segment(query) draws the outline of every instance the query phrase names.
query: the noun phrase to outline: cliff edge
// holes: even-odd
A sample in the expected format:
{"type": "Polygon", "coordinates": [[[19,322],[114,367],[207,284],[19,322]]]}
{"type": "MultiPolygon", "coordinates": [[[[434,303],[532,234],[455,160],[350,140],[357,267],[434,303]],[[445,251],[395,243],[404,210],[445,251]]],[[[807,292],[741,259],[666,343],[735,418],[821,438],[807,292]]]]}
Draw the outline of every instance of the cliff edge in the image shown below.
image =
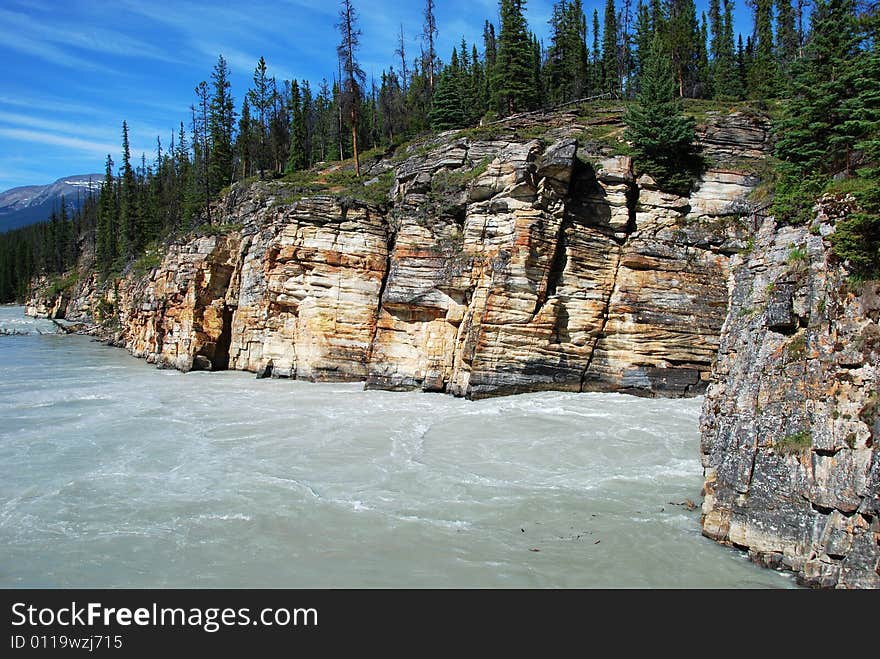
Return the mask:
{"type": "Polygon", "coordinates": [[[824,197],[818,205],[812,226],[780,226],[771,218],[764,218],[749,252],[736,258],[733,268],[730,312],[722,330],[719,354],[705,400],[701,422],[703,463],[706,477],[702,521],[705,536],[747,550],[752,558],[766,566],[795,570],[800,582],[810,586],[880,588],[880,456],[874,446],[880,430],[880,287],[879,283],[853,284],[832,254],[828,240],[837,222],[851,211],[852,198],[824,197]]]}

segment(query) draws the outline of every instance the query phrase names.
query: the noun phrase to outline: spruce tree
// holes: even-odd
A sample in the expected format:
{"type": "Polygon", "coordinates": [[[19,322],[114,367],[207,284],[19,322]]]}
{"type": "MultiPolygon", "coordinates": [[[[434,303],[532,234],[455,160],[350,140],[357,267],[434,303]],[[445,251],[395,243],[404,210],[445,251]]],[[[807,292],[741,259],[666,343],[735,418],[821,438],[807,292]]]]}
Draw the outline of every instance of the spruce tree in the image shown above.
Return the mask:
{"type": "Polygon", "coordinates": [[[509,115],[526,110],[534,109],[538,103],[538,95],[533,83],[534,63],[534,48],[532,40],[529,35],[523,11],[525,0],[501,0],[501,30],[498,41],[498,52],[496,65],[493,72],[493,93],[495,105],[502,115],[509,115]]]}
{"type": "Polygon", "coordinates": [[[431,125],[434,130],[441,131],[459,128],[465,125],[465,116],[461,93],[459,76],[452,66],[445,67],[438,78],[433,107],[429,114],[431,125]]]}
{"type": "Polygon", "coordinates": [[[855,31],[852,0],[818,0],[812,19],[812,37],[807,45],[804,58],[796,62],[792,69],[791,96],[784,104],[784,116],[774,127],[778,137],[775,155],[783,161],[780,169],[782,176],[777,186],[773,212],[782,221],[799,222],[808,220],[815,200],[830,175],[852,171],[851,157],[858,137],[846,128],[853,95],[851,62],[858,58],[858,41],[855,31]]]}
{"type": "Polygon", "coordinates": [[[304,169],[306,165],[305,127],[303,102],[298,81],[291,81],[290,106],[291,117],[290,122],[290,144],[288,157],[285,169],[288,173],[304,169]]]}
{"type": "Polygon", "coordinates": [[[788,75],[791,66],[798,56],[799,44],[797,28],[795,22],[795,12],[790,0],[776,0],[777,12],[777,41],[776,56],[782,84],[788,84],[788,75]]]}
{"type": "Polygon", "coordinates": [[[235,121],[234,99],[231,93],[231,85],[229,79],[229,71],[225,58],[220,55],[212,73],[212,83],[213,91],[210,101],[208,124],[208,131],[211,153],[209,175],[210,195],[212,196],[225,186],[232,182],[234,153],[233,148],[233,136],[235,121]]]}
{"type": "Polygon", "coordinates": [[[140,248],[139,239],[139,223],[137,203],[137,194],[135,177],[130,161],[130,152],[127,122],[123,121],[123,140],[122,145],[123,153],[121,179],[119,213],[119,223],[121,231],[119,254],[126,260],[132,259],[140,248]]]}
{"type": "Polygon", "coordinates": [[[754,0],[754,13],[756,41],[753,41],[754,58],[749,73],[749,90],[752,97],[762,99],[772,98],[776,96],[778,85],[778,69],[774,51],[772,23],[772,12],[773,0],[754,0]]]}
{"type": "Polygon", "coordinates": [[[585,96],[589,85],[589,59],[586,43],[586,21],[581,0],[573,0],[570,4],[562,0],[555,5],[551,23],[552,32],[550,48],[547,55],[546,75],[545,86],[550,102],[554,104],[573,100],[585,96]]]}
{"type": "Polygon", "coordinates": [[[436,68],[437,64],[436,41],[438,34],[435,11],[435,5],[434,0],[426,0],[425,5],[424,14],[423,35],[427,48],[425,52],[425,63],[424,68],[427,73],[428,80],[429,106],[436,89],[436,68]]]}
{"type": "Polygon", "coordinates": [[[678,94],[682,97],[694,95],[696,81],[701,48],[699,44],[700,38],[700,29],[697,21],[696,10],[693,0],[669,0],[669,13],[665,33],[665,45],[672,60],[672,65],[678,88],[678,94]]]}
{"type": "Polygon", "coordinates": [[[616,13],[614,0],[606,0],[604,19],[602,43],[602,70],[603,92],[621,92],[621,80],[619,74],[620,63],[619,58],[620,53],[616,13]]]}
{"type": "Polygon", "coordinates": [[[798,178],[816,173],[833,174],[852,170],[851,157],[858,139],[857,132],[849,121],[855,110],[852,100],[855,94],[853,76],[857,68],[852,65],[859,60],[859,42],[855,27],[853,0],[817,0],[812,21],[812,37],[806,48],[805,57],[797,62],[793,70],[791,98],[784,104],[785,116],[777,125],[776,155],[787,163],[798,178]]]}
{"type": "Polygon", "coordinates": [[[105,277],[109,274],[118,255],[117,250],[117,240],[118,226],[116,188],[113,175],[113,162],[112,158],[108,153],[105,165],[105,178],[100,192],[96,233],[96,259],[99,272],[105,277]]]}
{"type": "Polygon", "coordinates": [[[604,81],[603,68],[600,45],[600,25],[599,21],[598,10],[594,9],[592,20],[593,40],[592,39],[591,78],[591,92],[595,95],[603,93],[605,85],[604,81]]]}
{"type": "Polygon", "coordinates": [[[247,96],[254,121],[254,166],[262,179],[268,164],[268,151],[267,147],[268,137],[267,123],[271,102],[271,91],[266,62],[261,55],[253,75],[253,86],[248,92],[247,96]]]}
{"type": "Polygon", "coordinates": [[[624,118],[626,126],[625,136],[633,145],[635,167],[638,171],[652,177],[661,188],[685,194],[690,188],[699,163],[695,143],[694,120],[684,115],[677,91],[677,82],[660,42],[660,37],[655,34],[649,53],[643,58],[639,92],[636,102],[629,107],[624,118]]]}

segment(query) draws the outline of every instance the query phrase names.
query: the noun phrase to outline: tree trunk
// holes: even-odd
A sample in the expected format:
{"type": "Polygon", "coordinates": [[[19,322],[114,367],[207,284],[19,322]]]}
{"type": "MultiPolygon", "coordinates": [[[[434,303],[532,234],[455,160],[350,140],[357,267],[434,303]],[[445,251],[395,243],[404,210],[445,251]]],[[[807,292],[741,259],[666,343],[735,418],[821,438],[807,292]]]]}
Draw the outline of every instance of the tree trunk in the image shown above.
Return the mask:
{"type": "Polygon", "coordinates": [[[352,112],[352,139],[356,176],[360,178],[359,155],[358,149],[357,126],[358,124],[356,112],[352,112]]]}

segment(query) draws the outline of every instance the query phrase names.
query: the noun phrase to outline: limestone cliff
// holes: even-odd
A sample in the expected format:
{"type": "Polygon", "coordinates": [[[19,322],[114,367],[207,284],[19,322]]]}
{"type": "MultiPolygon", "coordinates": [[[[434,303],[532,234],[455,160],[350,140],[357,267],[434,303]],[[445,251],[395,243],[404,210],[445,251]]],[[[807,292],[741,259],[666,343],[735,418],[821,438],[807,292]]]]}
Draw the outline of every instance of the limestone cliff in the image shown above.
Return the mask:
{"type": "Polygon", "coordinates": [[[880,453],[875,449],[880,423],[880,284],[851,285],[844,269],[831,255],[828,240],[836,221],[848,213],[851,200],[826,198],[819,205],[812,227],[777,226],[772,218],[764,218],[748,254],[734,258],[730,311],[722,333],[718,359],[705,400],[702,418],[702,450],[706,479],[702,523],[705,536],[746,549],[754,559],[766,565],[794,570],[804,584],[826,587],[880,587],[880,453]]]}
{"type": "MultiPolygon", "coordinates": [[[[158,266],[142,277],[131,273],[110,290],[96,291],[93,284],[65,299],[43,303],[43,311],[70,316],[99,316],[112,341],[155,363],[185,370],[234,368],[268,376],[328,380],[364,380],[370,388],[439,390],[470,398],[546,389],[627,391],[643,395],[692,395],[704,391],[727,310],[729,258],[745,245],[748,227],[740,220],[743,199],[757,181],[746,164],[767,146],[767,125],[762,119],[738,114],[713,116],[701,132],[706,154],[714,162],[689,198],[660,192],[647,176],[635,181],[629,157],[614,155],[614,146],[590,140],[590,122],[559,114],[501,126],[496,130],[446,134],[370,165],[376,173],[394,172],[388,203],[377,206],[338,194],[305,195],[282,181],[236,186],[211,214],[232,231],[168,245],[158,266]]],[[[619,126],[619,117],[598,117],[596,124],[619,126]]]]}
{"type": "Polygon", "coordinates": [[[367,163],[371,203],[338,190],[316,195],[284,181],[238,184],[212,211],[223,232],[174,242],[112,284],[100,284],[86,263],[74,284],[32,297],[28,313],[94,323],[92,331],[157,365],[187,370],[245,369],[264,377],[365,381],[368,388],[440,391],[471,398],[539,390],[603,390],[671,396],[706,393],[702,422],[702,449],[706,480],[702,522],[706,536],[748,550],[755,561],[796,571],[804,583],[821,586],[879,587],[880,460],[873,444],[880,428],[880,291],[876,284],[855,288],[830,254],[828,240],[837,218],[848,212],[847,201],[824,200],[813,227],[780,227],[745,204],[768,144],[767,121],[739,113],[711,115],[699,133],[709,167],[689,198],[661,192],[648,177],[635,178],[630,162],[607,137],[620,131],[619,114],[585,119],[566,113],[515,120],[491,129],[445,134],[367,163]],[[386,201],[376,204],[385,182],[391,186],[386,201]]]}

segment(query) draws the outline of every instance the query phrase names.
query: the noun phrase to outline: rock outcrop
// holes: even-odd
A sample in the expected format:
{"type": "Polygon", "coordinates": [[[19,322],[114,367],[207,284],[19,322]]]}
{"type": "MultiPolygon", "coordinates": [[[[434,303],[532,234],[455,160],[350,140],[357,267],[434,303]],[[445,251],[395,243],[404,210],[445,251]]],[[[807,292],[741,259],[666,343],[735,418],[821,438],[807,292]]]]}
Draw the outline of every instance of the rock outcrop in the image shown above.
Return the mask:
{"type": "Polygon", "coordinates": [[[410,162],[398,172],[393,216],[396,230],[367,383],[369,387],[445,391],[470,398],[535,390],[625,390],[646,395],[684,395],[703,390],[727,307],[727,256],[745,241],[732,208],[749,188],[743,187],[723,202],[706,190],[700,204],[659,192],[650,180],[635,182],[629,158],[579,152],[577,141],[559,134],[548,148],[539,140],[499,143],[458,142],[410,162]]]}
{"type": "MultiPolygon", "coordinates": [[[[522,137],[508,126],[488,138],[445,134],[390,161],[374,163],[377,172],[395,169],[388,205],[377,206],[337,195],[301,197],[283,183],[267,182],[235,187],[212,214],[232,231],[173,244],[147,276],[128,275],[112,291],[90,292],[93,315],[106,315],[111,341],[156,364],[186,370],[244,369],[266,376],[327,380],[364,380],[369,388],[441,391],[472,398],[546,389],[627,391],[643,395],[691,395],[704,391],[726,312],[729,256],[745,244],[745,228],[739,220],[742,199],[756,182],[747,169],[719,157],[689,198],[662,193],[647,176],[636,182],[629,157],[613,156],[613,148],[581,139],[586,127],[563,117],[549,117],[541,139],[522,137]]],[[[88,305],[76,293],[43,312],[81,316],[88,305]]],[[[732,139],[726,116],[720,149],[732,139]]]]}
{"type": "Polygon", "coordinates": [[[439,390],[471,398],[544,389],[627,391],[644,395],[691,395],[704,390],[726,312],[729,256],[745,244],[745,228],[739,221],[744,197],[757,181],[741,163],[764,145],[754,123],[724,116],[702,136],[707,149],[715,148],[717,167],[708,170],[690,198],[662,193],[647,176],[636,182],[629,159],[600,144],[579,139],[586,127],[564,116],[547,117],[542,140],[519,137],[514,125],[486,138],[443,135],[396,158],[374,163],[377,172],[395,169],[389,203],[381,207],[335,195],[300,197],[282,183],[267,182],[235,187],[212,213],[229,231],[169,245],[159,265],[145,275],[128,274],[112,289],[98,291],[94,281],[30,311],[53,316],[98,317],[111,341],[156,364],[186,370],[244,369],[266,376],[329,380],[364,380],[370,388],[439,390]],[[735,152],[738,130],[750,136],[744,152],[735,152]]]}
{"type": "Polygon", "coordinates": [[[843,268],[831,256],[827,237],[833,232],[835,221],[848,213],[847,203],[828,198],[821,203],[813,227],[777,226],[771,217],[764,219],[748,255],[735,257],[730,311],[722,333],[718,359],[705,400],[701,424],[703,463],[706,477],[702,524],[706,536],[748,550],[753,559],[766,565],[794,570],[800,581],[811,586],[880,588],[880,455],[874,445],[880,433],[880,290],[877,284],[851,285],[843,268]]]}
{"type": "Polygon", "coordinates": [[[621,391],[650,396],[694,395],[708,390],[701,423],[705,489],[702,522],[705,536],[743,548],[762,564],[795,570],[804,583],[821,586],[879,587],[880,458],[873,444],[880,431],[880,291],[876,285],[855,289],[831,257],[827,238],[847,205],[825,200],[812,227],[782,227],[752,214],[744,200],[755,185],[769,135],[766,119],[736,113],[711,115],[699,134],[710,167],[688,198],[662,192],[649,177],[635,178],[630,160],[590,129],[618,130],[619,117],[601,116],[585,123],[568,114],[517,119],[495,130],[451,133],[365,165],[375,186],[393,174],[388,201],[378,205],[339,194],[305,196],[281,181],[238,185],[213,209],[225,232],[170,244],[148,273],[133,271],[110,286],[100,286],[87,266],[75,283],[30,301],[28,313],[97,323],[96,333],[155,364],[185,370],[243,369],[264,377],[365,381],[367,388],[434,391],[472,398],[539,390],[621,391]]]}

